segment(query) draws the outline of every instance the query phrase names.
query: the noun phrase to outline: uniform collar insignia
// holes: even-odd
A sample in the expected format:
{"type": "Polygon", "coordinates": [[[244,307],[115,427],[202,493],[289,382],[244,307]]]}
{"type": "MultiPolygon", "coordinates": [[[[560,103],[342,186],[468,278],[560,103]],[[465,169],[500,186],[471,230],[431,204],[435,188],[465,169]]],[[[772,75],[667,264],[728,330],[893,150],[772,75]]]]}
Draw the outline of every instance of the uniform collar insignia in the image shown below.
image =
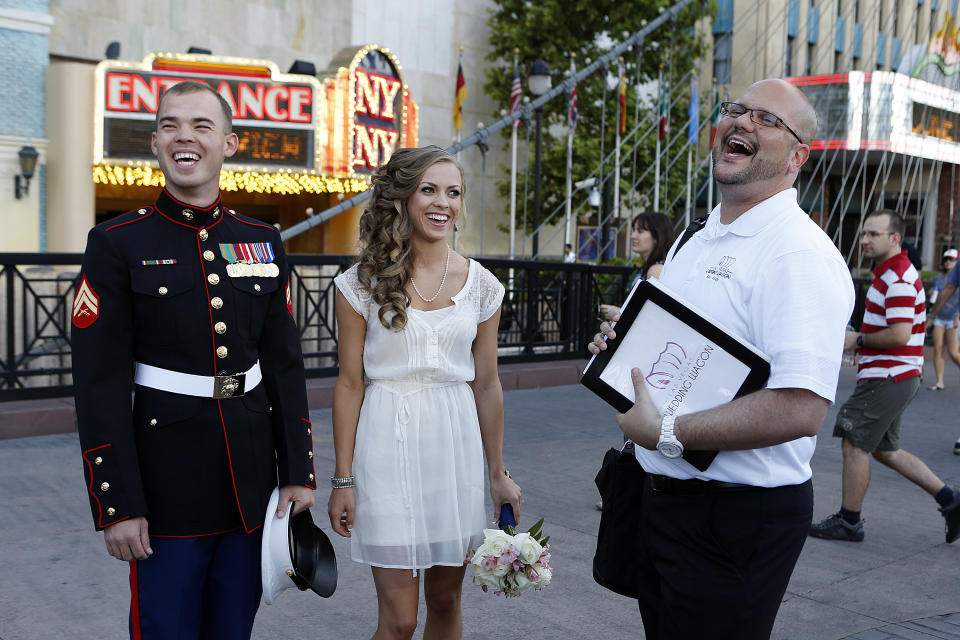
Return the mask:
{"type": "Polygon", "coordinates": [[[181,202],[175,198],[164,188],[157,199],[155,205],[158,211],[166,217],[179,223],[198,228],[211,226],[221,218],[222,203],[219,194],[216,200],[207,206],[199,206],[194,204],[181,202]]]}

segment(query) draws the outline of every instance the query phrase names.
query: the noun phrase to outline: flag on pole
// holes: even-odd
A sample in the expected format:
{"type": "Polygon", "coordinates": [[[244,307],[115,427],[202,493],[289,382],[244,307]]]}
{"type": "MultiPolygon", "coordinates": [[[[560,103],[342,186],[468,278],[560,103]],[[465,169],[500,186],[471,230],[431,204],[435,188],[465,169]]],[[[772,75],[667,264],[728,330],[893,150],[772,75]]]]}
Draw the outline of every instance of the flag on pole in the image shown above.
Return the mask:
{"type": "Polygon", "coordinates": [[[523,94],[519,73],[517,60],[515,59],[513,84],[511,85],[510,98],[510,113],[512,114],[519,111],[523,94]]]}
{"type": "Polygon", "coordinates": [[[668,100],[667,93],[664,88],[662,80],[661,79],[660,86],[659,126],[658,140],[663,140],[666,136],[668,132],[668,100]]]}
{"type": "Polygon", "coordinates": [[[464,76],[462,69],[462,57],[458,62],[458,66],[453,111],[453,122],[455,130],[459,132],[462,127],[462,119],[463,105],[467,97],[467,91],[464,76]]]}
{"type": "Polygon", "coordinates": [[[712,108],[710,117],[712,126],[711,125],[710,148],[712,148],[716,137],[717,127],[720,117],[720,110],[719,91],[718,87],[714,86],[713,91],[714,103],[712,108]]]}
{"type": "Polygon", "coordinates": [[[619,112],[619,116],[618,131],[621,136],[626,132],[626,89],[625,74],[621,72],[619,92],[618,96],[619,112]]]}
{"type": "Polygon", "coordinates": [[[575,82],[571,89],[569,97],[568,124],[570,129],[574,129],[576,126],[578,115],[578,108],[577,87],[575,82]]]}
{"type": "Polygon", "coordinates": [[[691,81],[691,95],[688,110],[689,121],[688,126],[688,138],[691,144],[696,144],[698,139],[699,121],[699,109],[698,86],[695,76],[691,81]]]}

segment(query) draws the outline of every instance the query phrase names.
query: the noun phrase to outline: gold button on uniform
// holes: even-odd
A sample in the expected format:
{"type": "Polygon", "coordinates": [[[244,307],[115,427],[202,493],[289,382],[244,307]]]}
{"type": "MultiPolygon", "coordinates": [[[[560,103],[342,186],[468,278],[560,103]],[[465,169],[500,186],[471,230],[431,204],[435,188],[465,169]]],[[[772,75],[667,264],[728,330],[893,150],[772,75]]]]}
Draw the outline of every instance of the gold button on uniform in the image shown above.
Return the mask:
{"type": "Polygon", "coordinates": [[[218,309],[222,308],[223,304],[223,300],[219,297],[215,297],[211,299],[211,305],[214,309],[218,309]]]}
{"type": "Polygon", "coordinates": [[[215,331],[219,334],[223,334],[226,332],[227,328],[226,324],[223,322],[217,322],[214,326],[215,331]]]}
{"type": "Polygon", "coordinates": [[[259,292],[261,290],[261,286],[258,284],[254,284],[254,287],[255,291],[259,292]]]}
{"type": "Polygon", "coordinates": [[[113,516],[116,514],[116,510],[114,508],[110,507],[107,510],[107,515],[112,517],[113,516]]]}
{"type": "Polygon", "coordinates": [[[310,473],[312,474],[308,474],[308,479],[312,481],[313,479],[314,481],[314,474],[310,473]]]}
{"type": "Polygon", "coordinates": [[[221,358],[226,358],[228,354],[228,348],[225,346],[221,346],[216,349],[216,353],[217,357],[221,358]]]}
{"type": "Polygon", "coordinates": [[[182,212],[183,217],[188,220],[192,220],[194,216],[193,212],[189,209],[183,209],[182,212]]]}
{"type": "Polygon", "coordinates": [[[150,418],[149,425],[151,426],[155,426],[158,424],[158,420],[156,418],[152,418],[151,420],[150,418]]]}
{"type": "Polygon", "coordinates": [[[308,427],[306,430],[307,435],[311,435],[311,429],[308,427]]]}
{"type": "Polygon", "coordinates": [[[163,286],[159,287],[158,292],[161,296],[165,295],[169,292],[168,291],[167,287],[163,286]]]}
{"type": "Polygon", "coordinates": [[[201,241],[205,241],[208,239],[209,235],[207,230],[205,229],[201,229],[198,234],[201,241]]]}
{"type": "Polygon", "coordinates": [[[208,261],[213,261],[215,257],[215,255],[212,251],[208,250],[207,250],[202,253],[204,260],[208,261]]]}
{"type": "Polygon", "coordinates": [[[101,491],[105,492],[109,490],[110,486],[109,482],[104,482],[100,485],[101,491]]]}
{"type": "Polygon", "coordinates": [[[314,456],[313,452],[311,451],[309,451],[308,454],[308,458],[312,459],[314,456]]]}
{"type": "Polygon", "coordinates": [[[219,215],[219,211],[220,213],[219,207],[218,207],[214,209],[212,215],[215,220],[219,215]]]}
{"type": "Polygon", "coordinates": [[[144,215],[147,213],[147,209],[143,208],[141,208],[138,210],[138,214],[140,215],[144,215]]]}
{"type": "Polygon", "coordinates": [[[209,283],[213,285],[217,285],[220,281],[220,279],[219,275],[215,273],[212,273],[208,275],[207,279],[209,283]]]}
{"type": "Polygon", "coordinates": [[[101,456],[100,458],[99,456],[95,458],[94,463],[94,464],[98,466],[102,464],[103,460],[101,456]]]}

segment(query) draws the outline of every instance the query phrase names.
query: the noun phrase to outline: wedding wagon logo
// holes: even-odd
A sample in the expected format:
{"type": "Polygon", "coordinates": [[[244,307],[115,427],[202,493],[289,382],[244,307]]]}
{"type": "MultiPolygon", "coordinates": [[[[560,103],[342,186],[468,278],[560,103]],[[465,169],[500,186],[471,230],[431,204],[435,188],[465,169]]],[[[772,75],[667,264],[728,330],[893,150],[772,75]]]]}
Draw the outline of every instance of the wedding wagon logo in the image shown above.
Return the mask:
{"type": "Polygon", "coordinates": [[[660,390],[667,388],[676,376],[687,357],[686,352],[680,344],[672,341],[668,341],[656,360],[651,366],[651,373],[645,377],[648,384],[654,388],[660,390]]]}
{"type": "Polygon", "coordinates": [[[732,276],[732,268],[736,260],[736,257],[727,256],[723,256],[715,267],[709,268],[706,273],[715,278],[720,277],[728,279],[732,276]]]}

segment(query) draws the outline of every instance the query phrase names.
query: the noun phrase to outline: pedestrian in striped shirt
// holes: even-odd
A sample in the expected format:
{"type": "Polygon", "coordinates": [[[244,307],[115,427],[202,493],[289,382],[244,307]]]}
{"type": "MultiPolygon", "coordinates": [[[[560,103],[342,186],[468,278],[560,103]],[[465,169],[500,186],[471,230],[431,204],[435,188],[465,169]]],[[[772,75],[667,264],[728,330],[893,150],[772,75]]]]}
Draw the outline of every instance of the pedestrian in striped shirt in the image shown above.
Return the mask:
{"type": "Polygon", "coordinates": [[[872,213],[866,218],[860,235],[863,255],[875,261],[874,278],[867,293],[864,317],[860,332],[847,331],[844,349],[858,351],[859,365],[856,389],[839,411],[833,435],[843,439],[842,498],[840,511],[811,526],[812,537],[836,540],[863,541],[864,531],[860,512],[870,478],[870,455],[927,491],[937,502],[945,521],[945,542],[952,543],[960,534],[960,494],[937,477],[924,462],[899,446],[901,417],[920,387],[925,329],[925,294],[918,272],[901,246],[904,227],[903,218],[895,211],[884,209],[872,213]]]}

